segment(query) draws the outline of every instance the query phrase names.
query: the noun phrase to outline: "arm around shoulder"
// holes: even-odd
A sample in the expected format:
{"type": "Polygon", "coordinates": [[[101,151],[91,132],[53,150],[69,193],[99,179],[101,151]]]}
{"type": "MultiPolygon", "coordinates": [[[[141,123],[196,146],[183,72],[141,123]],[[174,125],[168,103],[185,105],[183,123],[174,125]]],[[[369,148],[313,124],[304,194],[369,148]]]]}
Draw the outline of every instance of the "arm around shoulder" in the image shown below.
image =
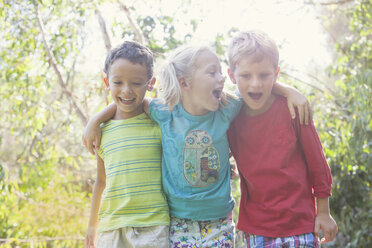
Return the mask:
{"type": "Polygon", "coordinates": [[[90,153],[94,154],[96,149],[97,150],[100,148],[101,134],[100,124],[113,118],[115,114],[116,110],[116,105],[117,104],[113,103],[109,105],[104,109],[90,119],[87,125],[84,129],[82,139],[84,145],[88,150],[90,153]]]}
{"type": "Polygon", "coordinates": [[[303,94],[293,87],[276,82],[274,85],[272,90],[274,94],[281,95],[287,98],[287,102],[290,113],[292,117],[292,119],[294,119],[296,115],[295,109],[293,108],[297,107],[298,110],[300,123],[308,125],[309,121],[310,119],[311,121],[312,115],[310,105],[307,99],[303,94]]]}
{"type": "Polygon", "coordinates": [[[143,105],[144,112],[148,115],[149,115],[149,106],[152,100],[151,98],[144,98],[143,105]]]}

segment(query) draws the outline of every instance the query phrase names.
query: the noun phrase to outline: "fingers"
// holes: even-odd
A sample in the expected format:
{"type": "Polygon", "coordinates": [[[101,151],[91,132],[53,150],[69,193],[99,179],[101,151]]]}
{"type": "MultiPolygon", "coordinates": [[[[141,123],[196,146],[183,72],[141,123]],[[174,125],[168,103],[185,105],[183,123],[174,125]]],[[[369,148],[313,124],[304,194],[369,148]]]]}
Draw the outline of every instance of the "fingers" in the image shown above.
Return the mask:
{"type": "Polygon", "coordinates": [[[94,142],[95,144],[95,149],[98,150],[100,146],[101,137],[96,137],[94,142]]]}
{"type": "Polygon", "coordinates": [[[85,248],[90,248],[90,240],[91,239],[87,238],[85,240],[85,248]]]}
{"type": "Polygon", "coordinates": [[[294,118],[295,120],[296,115],[294,107],[292,104],[292,103],[287,102],[288,108],[290,112],[290,114],[293,120],[294,118]]]}
{"type": "Polygon", "coordinates": [[[96,248],[96,244],[94,240],[95,239],[86,238],[85,244],[85,248],[96,248]]]}
{"type": "Polygon", "coordinates": [[[338,231],[336,227],[334,230],[330,231],[326,232],[328,231],[324,231],[324,236],[321,241],[321,243],[326,243],[330,242],[334,240],[338,231]]]}
{"type": "Polygon", "coordinates": [[[87,148],[89,152],[93,155],[94,155],[94,147],[92,146],[94,146],[93,142],[88,142],[88,144],[87,148]]]}
{"type": "Polygon", "coordinates": [[[83,137],[85,136],[82,136],[82,142],[84,146],[90,153],[94,155],[94,150],[93,152],[92,144],[86,141],[87,140],[83,137]]]}
{"type": "Polygon", "coordinates": [[[304,115],[304,109],[305,107],[303,106],[299,106],[301,107],[298,107],[299,120],[301,125],[305,124],[304,123],[304,118],[305,120],[304,115]]]}
{"type": "Polygon", "coordinates": [[[308,125],[309,123],[309,111],[310,113],[309,108],[310,108],[308,103],[307,102],[304,106],[304,113],[305,125],[308,125]]]}
{"type": "Polygon", "coordinates": [[[320,224],[316,221],[315,220],[314,232],[315,238],[318,239],[319,239],[320,231],[320,224]]]}
{"type": "Polygon", "coordinates": [[[324,236],[321,240],[321,243],[326,243],[330,241],[330,233],[329,232],[325,232],[323,231],[324,236]]]}
{"type": "Polygon", "coordinates": [[[321,244],[327,243],[325,241],[325,238],[322,238],[320,241],[321,244]]]}

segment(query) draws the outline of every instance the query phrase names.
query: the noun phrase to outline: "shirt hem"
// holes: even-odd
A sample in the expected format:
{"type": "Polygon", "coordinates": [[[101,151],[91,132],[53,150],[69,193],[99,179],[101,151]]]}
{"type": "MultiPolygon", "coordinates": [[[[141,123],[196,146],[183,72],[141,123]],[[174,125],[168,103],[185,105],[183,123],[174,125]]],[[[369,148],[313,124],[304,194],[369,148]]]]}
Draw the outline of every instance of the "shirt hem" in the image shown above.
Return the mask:
{"type": "Polygon", "coordinates": [[[162,223],[164,222],[158,222],[160,223],[143,224],[125,224],[111,227],[107,228],[98,228],[97,232],[99,233],[103,232],[116,230],[125,227],[144,227],[161,226],[170,226],[170,223],[168,222],[162,223]]]}

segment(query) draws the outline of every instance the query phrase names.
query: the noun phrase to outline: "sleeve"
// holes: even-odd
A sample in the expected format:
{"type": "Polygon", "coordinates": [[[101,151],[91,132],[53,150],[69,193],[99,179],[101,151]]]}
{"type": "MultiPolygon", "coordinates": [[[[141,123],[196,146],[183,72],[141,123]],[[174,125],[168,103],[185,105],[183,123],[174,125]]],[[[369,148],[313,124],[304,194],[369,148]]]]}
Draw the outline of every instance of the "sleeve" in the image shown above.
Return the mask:
{"type": "Polygon", "coordinates": [[[236,147],[235,143],[236,145],[235,136],[236,138],[235,133],[235,129],[234,120],[230,125],[230,126],[227,132],[228,139],[230,150],[235,159],[236,159],[236,147]]]}
{"type": "Polygon", "coordinates": [[[329,166],[326,160],[322,146],[318,135],[315,127],[313,121],[307,125],[300,125],[298,117],[298,113],[296,113],[296,117],[293,121],[296,132],[297,137],[301,145],[304,155],[308,169],[310,177],[310,181],[314,190],[315,197],[323,198],[331,196],[332,178],[331,171],[329,166]]]}
{"type": "MultiPolygon", "coordinates": [[[[104,151],[102,147],[102,145],[103,147],[102,142],[97,152],[97,154],[103,161],[104,159],[104,151]]],[[[105,126],[105,123],[101,123],[100,126],[102,134],[103,132],[103,130],[105,126]]],[[[101,143],[102,141],[102,135],[101,137],[101,143]]]]}
{"type": "Polygon", "coordinates": [[[240,97],[230,97],[227,99],[227,103],[226,106],[222,107],[219,109],[229,122],[230,124],[238,114],[240,111],[242,105],[242,101],[240,97]]]}
{"type": "Polygon", "coordinates": [[[151,119],[159,125],[160,125],[165,121],[170,118],[170,116],[171,114],[166,105],[161,103],[159,99],[155,99],[151,101],[149,105],[149,115],[151,119]]]}

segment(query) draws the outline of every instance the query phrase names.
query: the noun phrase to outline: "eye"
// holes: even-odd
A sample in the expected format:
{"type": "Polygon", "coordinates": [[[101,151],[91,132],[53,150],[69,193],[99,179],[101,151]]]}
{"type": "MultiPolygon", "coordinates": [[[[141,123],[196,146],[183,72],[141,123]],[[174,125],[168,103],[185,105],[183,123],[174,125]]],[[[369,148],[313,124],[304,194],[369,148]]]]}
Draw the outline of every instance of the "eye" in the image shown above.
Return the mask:
{"type": "Polygon", "coordinates": [[[250,79],[251,77],[251,75],[249,74],[243,74],[240,76],[244,79],[250,79]]]}
{"type": "Polygon", "coordinates": [[[264,73],[266,74],[261,74],[260,77],[262,79],[266,79],[271,75],[268,73],[264,73]]]}
{"type": "Polygon", "coordinates": [[[195,142],[194,138],[190,137],[187,139],[187,141],[190,145],[194,143],[195,142]]]}
{"type": "Polygon", "coordinates": [[[117,85],[121,85],[122,82],[120,81],[115,81],[114,84],[117,85]]]}
{"type": "Polygon", "coordinates": [[[131,84],[137,87],[142,85],[142,83],[138,82],[134,82],[131,84]]]}
{"type": "Polygon", "coordinates": [[[215,76],[216,72],[217,71],[209,71],[208,74],[212,76],[215,76]]]}
{"type": "Polygon", "coordinates": [[[206,136],[202,138],[202,142],[205,144],[209,143],[209,137],[206,137],[206,136]]]}

